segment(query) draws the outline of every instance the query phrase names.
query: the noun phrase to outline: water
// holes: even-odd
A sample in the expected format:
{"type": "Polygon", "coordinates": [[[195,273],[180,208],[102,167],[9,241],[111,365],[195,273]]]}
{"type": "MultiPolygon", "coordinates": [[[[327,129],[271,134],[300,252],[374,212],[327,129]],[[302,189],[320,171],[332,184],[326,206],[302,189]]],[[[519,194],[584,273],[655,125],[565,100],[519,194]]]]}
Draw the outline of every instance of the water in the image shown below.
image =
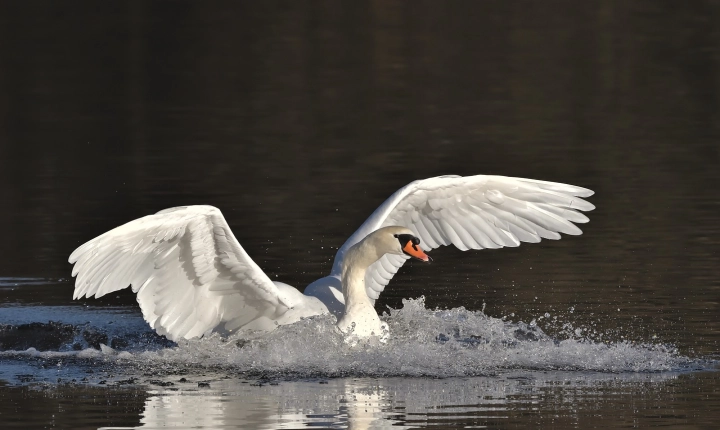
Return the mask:
{"type": "Polygon", "coordinates": [[[327,428],[415,428],[429,426],[437,428],[480,427],[523,428],[529,425],[575,428],[602,427],[608,428],[664,426],[714,428],[717,405],[707,405],[708,397],[713,395],[712,387],[717,384],[717,373],[616,375],[554,372],[550,374],[523,371],[503,376],[436,380],[416,378],[347,379],[259,382],[234,378],[214,380],[200,388],[194,378],[173,377],[171,386],[152,386],[142,389],[133,386],[76,388],[57,386],[42,390],[20,387],[3,390],[17,393],[12,399],[27,399],[24,408],[28,415],[44,411],[41,403],[56,413],[39,422],[46,426],[79,428],[78,422],[85,423],[86,428],[112,425],[123,428],[160,428],[164,425],[186,428],[298,428],[303,426],[327,428]]]}
{"type": "MultiPolygon", "coordinates": [[[[1,309],[9,325],[0,330],[0,367],[2,406],[0,413],[6,428],[22,428],[29,423],[60,428],[82,426],[93,427],[295,428],[309,426],[332,428],[416,428],[430,425],[521,428],[531,424],[576,427],[661,426],[694,424],[711,429],[720,407],[716,400],[720,382],[716,358],[679,350],[678,346],[652,338],[637,342],[626,340],[614,330],[590,333],[572,323],[574,312],[561,315],[559,323],[549,313],[528,323],[505,316],[499,318],[465,308],[429,309],[423,299],[404,299],[401,307],[384,313],[392,334],[388,343],[352,347],[346,344],[329,316],[313,317],[258,338],[207,338],[174,344],[153,333],[133,307],[41,306],[7,305],[1,309]],[[555,333],[549,336],[540,326],[555,333]]],[[[40,285],[35,279],[28,286],[40,285]]]]}
{"type": "Polygon", "coordinates": [[[720,416],[720,323],[718,144],[720,137],[720,44],[717,5],[709,1],[674,7],[643,1],[627,5],[609,1],[559,7],[516,5],[503,2],[449,3],[300,4],[240,3],[223,7],[193,2],[165,6],[133,0],[120,4],[59,5],[51,1],[0,4],[0,372],[0,428],[193,427],[295,428],[472,427],[513,428],[661,427],[714,428],[720,416]],[[73,301],[68,254],[81,243],[124,222],[165,208],[189,203],[219,206],[244,248],[272,278],[300,287],[329,272],[335,250],[387,196],[411,180],[435,175],[480,173],[527,177],[575,184],[597,191],[583,235],[507,249],[463,253],[453,249],[434,250],[432,265],[405,264],[376,305],[394,334],[389,344],[350,349],[341,342],[329,318],[312,318],[259,339],[206,339],[176,344],[154,334],[143,321],[132,294],[124,291],[98,299],[73,301]]]}

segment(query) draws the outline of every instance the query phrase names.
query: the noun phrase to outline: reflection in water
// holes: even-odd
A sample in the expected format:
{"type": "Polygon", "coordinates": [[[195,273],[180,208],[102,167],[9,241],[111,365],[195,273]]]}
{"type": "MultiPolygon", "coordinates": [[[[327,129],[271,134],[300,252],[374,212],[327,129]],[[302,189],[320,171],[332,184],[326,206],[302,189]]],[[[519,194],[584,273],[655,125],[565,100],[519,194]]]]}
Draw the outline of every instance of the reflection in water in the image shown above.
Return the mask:
{"type": "MultiPolygon", "coordinates": [[[[249,381],[225,379],[210,382],[211,388],[176,388],[150,391],[140,421],[142,429],[169,428],[231,428],[286,429],[302,427],[343,428],[358,430],[421,427],[435,425],[519,425],[528,415],[536,417],[538,423],[580,426],[595,424],[601,419],[606,428],[630,422],[652,424],[655,416],[663,415],[672,422],[681,422],[693,408],[701,408],[702,396],[686,395],[685,404],[675,404],[646,413],[657,401],[657,394],[669,390],[681,397],[683,392],[690,389],[702,391],[708,380],[719,378],[717,373],[692,375],[684,374],[623,374],[517,372],[491,377],[436,379],[341,379],[302,381],[265,381],[253,384],[249,381]],[[634,397],[631,405],[618,403],[630,396],[634,397]]],[[[196,386],[196,381],[187,381],[187,386],[196,386]]]]}
{"type": "Polygon", "coordinates": [[[283,429],[302,426],[345,428],[358,430],[388,428],[398,423],[391,412],[393,400],[386,389],[379,385],[368,386],[363,383],[349,380],[334,380],[318,382],[285,382],[252,386],[247,383],[223,381],[211,383],[214,387],[211,393],[204,391],[153,391],[146,401],[145,410],[141,418],[142,428],[190,427],[207,428],[220,428],[225,427],[283,429]]]}
{"type": "Polygon", "coordinates": [[[238,379],[221,373],[164,377],[154,381],[152,389],[141,386],[90,386],[81,384],[35,385],[3,388],[0,392],[0,426],[3,430],[34,428],[141,428],[145,429],[172,428],[216,429],[220,428],[285,429],[308,427],[360,429],[374,429],[443,426],[450,428],[477,426],[508,428],[548,427],[559,428],[609,428],[695,425],[686,428],[715,428],[720,407],[712,401],[720,381],[720,372],[619,374],[584,372],[533,372],[522,370],[506,372],[492,377],[450,378],[353,378],[286,380],[252,380],[238,379]]]}

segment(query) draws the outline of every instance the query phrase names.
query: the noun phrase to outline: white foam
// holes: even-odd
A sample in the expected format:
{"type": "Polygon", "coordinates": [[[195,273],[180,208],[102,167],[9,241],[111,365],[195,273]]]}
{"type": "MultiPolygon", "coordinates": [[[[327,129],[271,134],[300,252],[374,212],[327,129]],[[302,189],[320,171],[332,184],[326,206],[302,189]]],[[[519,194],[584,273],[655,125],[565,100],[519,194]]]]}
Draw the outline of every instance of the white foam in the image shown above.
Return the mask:
{"type": "Polygon", "coordinates": [[[431,310],[426,308],[422,299],[403,301],[404,307],[382,317],[390,326],[391,335],[387,345],[376,342],[352,347],[346,344],[342,334],[336,330],[334,316],[319,316],[281,327],[270,334],[252,339],[224,339],[216,335],[203,339],[180,342],[177,347],[131,353],[127,352],[118,353],[110,348],[59,353],[31,352],[35,356],[46,354],[75,354],[79,358],[96,358],[145,367],[220,367],[243,373],[273,376],[427,376],[440,377],[484,375],[516,369],[615,372],[651,372],[680,370],[700,366],[698,361],[680,355],[675,348],[661,344],[634,344],[627,342],[605,343],[573,338],[560,341],[553,340],[535,326],[490,317],[481,312],[457,308],[449,310],[431,310]]]}
{"type": "Polygon", "coordinates": [[[678,354],[675,348],[659,344],[601,343],[580,339],[554,341],[537,328],[489,317],[481,312],[458,308],[440,311],[426,309],[422,299],[403,301],[404,307],[384,316],[390,327],[391,337],[387,344],[375,343],[350,347],[343,340],[343,336],[336,330],[333,318],[328,316],[311,318],[289,326],[285,326],[266,336],[248,341],[240,348],[235,339],[224,341],[217,336],[181,343],[178,347],[136,354],[134,358],[146,362],[228,367],[244,372],[279,374],[338,376],[347,375],[388,376],[428,376],[443,377],[490,374],[499,370],[516,369],[551,370],[576,370],[610,372],[639,372],[676,370],[691,365],[693,361],[678,354]]]}

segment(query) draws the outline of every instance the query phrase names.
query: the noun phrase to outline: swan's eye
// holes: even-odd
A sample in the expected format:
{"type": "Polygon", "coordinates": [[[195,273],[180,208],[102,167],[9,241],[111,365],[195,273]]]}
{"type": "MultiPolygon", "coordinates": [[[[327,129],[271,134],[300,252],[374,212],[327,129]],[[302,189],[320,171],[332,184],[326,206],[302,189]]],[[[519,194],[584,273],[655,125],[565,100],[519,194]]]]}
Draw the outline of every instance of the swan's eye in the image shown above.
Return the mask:
{"type": "Polygon", "coordinates": [[[419,238],[409,234],[395,234],[394,237],[395,237],[399,240],[401,247],[403,247],[409,243],[413,243],[412,244],[413,249],[417,250],[416,244],[417,245],[421,244],[419,238]]]}

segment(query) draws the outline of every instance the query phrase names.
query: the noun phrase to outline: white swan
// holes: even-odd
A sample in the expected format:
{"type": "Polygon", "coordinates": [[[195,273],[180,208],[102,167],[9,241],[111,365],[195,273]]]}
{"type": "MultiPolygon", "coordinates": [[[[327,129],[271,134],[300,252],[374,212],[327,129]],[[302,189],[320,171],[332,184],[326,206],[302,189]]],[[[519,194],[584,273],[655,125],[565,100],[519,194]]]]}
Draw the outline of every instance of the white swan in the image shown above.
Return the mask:
{"type": "Polygon", "coordinates": [[[194,338],[214,331],[229,333],[241,330],[270,330],[306,317],[330,312],[337,316],[339,329],[360,336],[379,335],[383,328],[373,307],[375,301],[393,276],[411,255],[424,260],[428,258],[417,245],[421,242],[426,250],[452,244],[462,250],[517,246],[522,242],[539,242],[541,238],[560,239],[560,233],[579,235],[582,231],[572,223],[585,223],[589,219],[578,211],[591,211],[594,206],[580,198],[593,195],[591,190],[570,185],[529,179],[479,175],[470,177],[444,176],[414,181],[391,195],[337,251],[330,275],[311,283],[303,294],[287,284],[271,281],[239,244],[219,210],[210,206],[190,206],[167,209],[120,226],[78,247],[68,258],[74,265],[72,275],[77,276],[73,298],[98,297],[131,286],[147,322],[159,333],[173,340],[194,338]]]}

